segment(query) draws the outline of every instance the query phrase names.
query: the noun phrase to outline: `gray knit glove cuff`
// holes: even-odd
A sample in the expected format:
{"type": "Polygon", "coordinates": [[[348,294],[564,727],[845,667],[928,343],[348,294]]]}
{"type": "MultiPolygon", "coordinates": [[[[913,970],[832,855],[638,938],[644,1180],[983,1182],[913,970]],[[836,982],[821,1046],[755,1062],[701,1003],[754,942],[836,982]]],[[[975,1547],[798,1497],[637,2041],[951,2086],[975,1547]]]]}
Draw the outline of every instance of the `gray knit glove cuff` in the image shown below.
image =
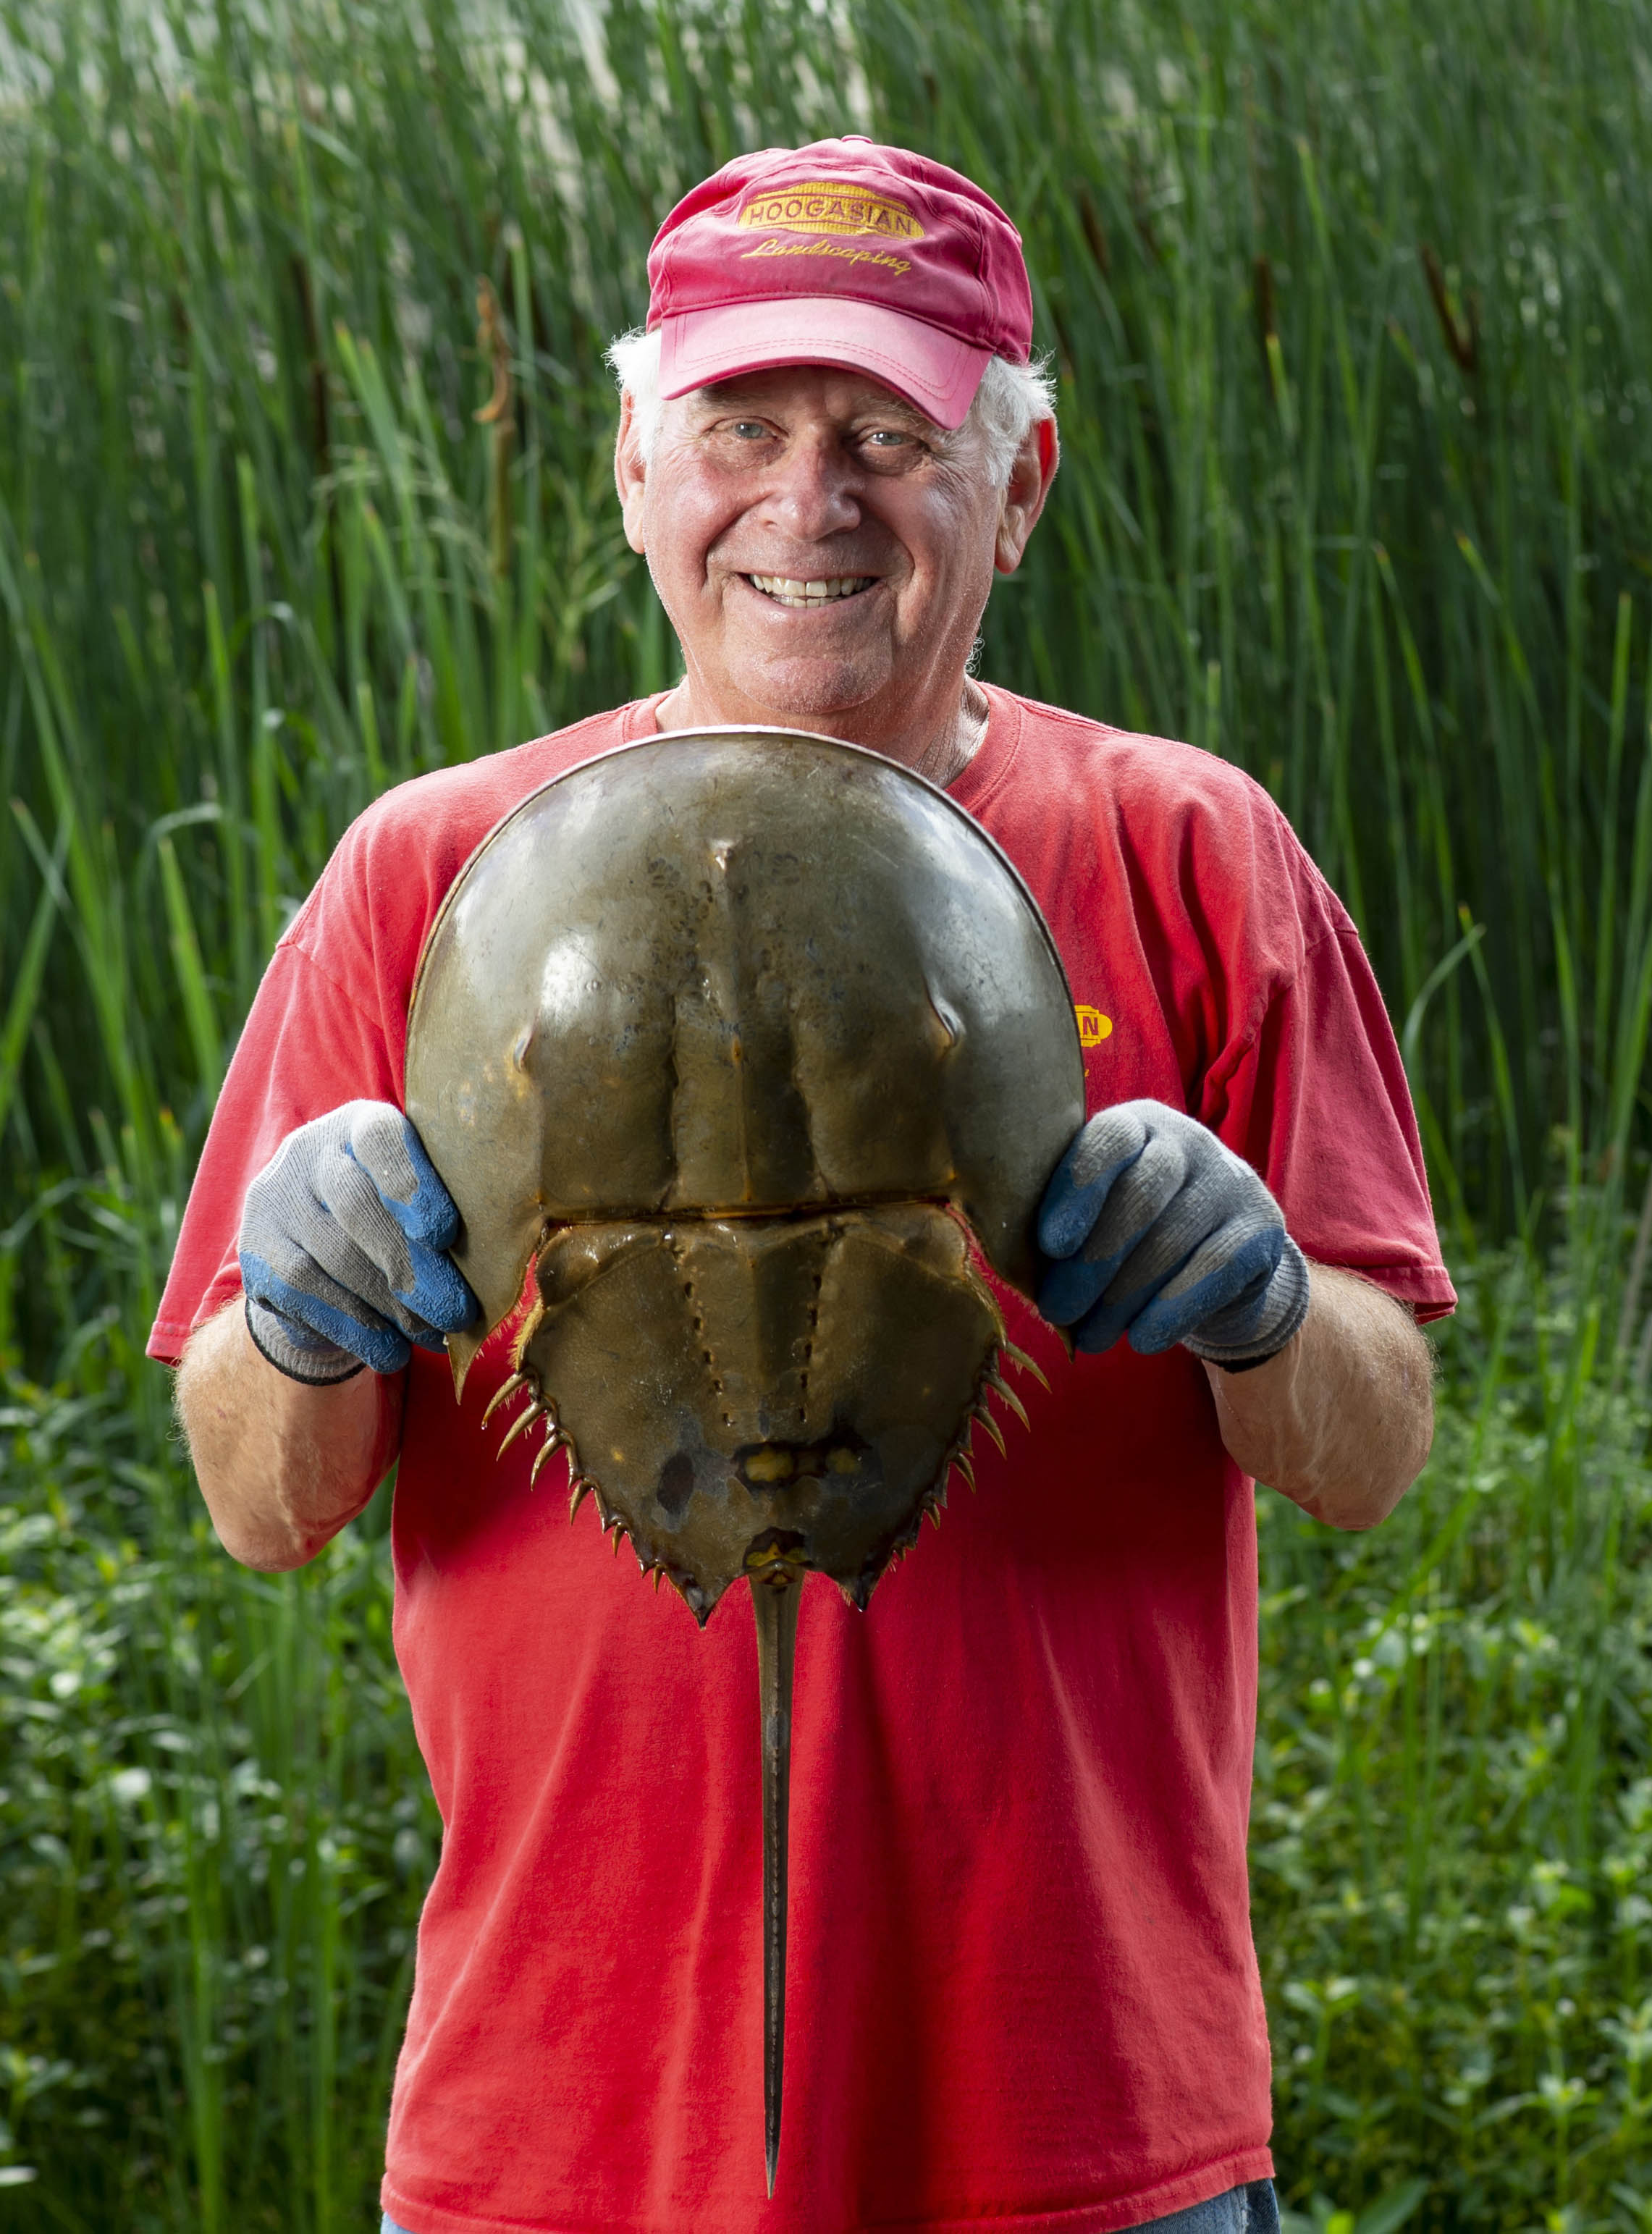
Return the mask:
{"type": "Polygon", "coordinates": [[[1285,1232],[1279,1263],[1253,1301],[1244,1294],[1231,1307],[1213,1313],[1182,1340],[1185,1349],[1229,1371],[1241,1372],[1266,1362],[1287,1345],[1305,1320],[1310,1297],[1309,1265],[1296,1243],[1285,1232]]]}
{"type": "Polygon", "coordinates": [[[287,1377],[310,1385],[323,1386],[348,1380],[365,1369],[364,1362],[248,1295],[244,1299],[245,1316],[250,1338],[259,1353],[287,1377]]]}

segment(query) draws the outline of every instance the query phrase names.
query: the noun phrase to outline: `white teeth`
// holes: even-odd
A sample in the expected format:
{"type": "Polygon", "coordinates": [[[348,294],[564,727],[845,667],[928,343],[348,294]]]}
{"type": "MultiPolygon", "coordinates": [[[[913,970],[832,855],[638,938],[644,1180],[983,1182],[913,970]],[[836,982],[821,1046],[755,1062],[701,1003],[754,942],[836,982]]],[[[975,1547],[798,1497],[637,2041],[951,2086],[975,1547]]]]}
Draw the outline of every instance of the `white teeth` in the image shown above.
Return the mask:
{"type": "Polygon", "coordinates": [[[803,581],[788,578],[761,576],[754,573],[748,577],[754,585],[767,596],[789,605],[800,606],[821,604],[850,596],[869,586],[878,578],[857,576],[803,581]]]}

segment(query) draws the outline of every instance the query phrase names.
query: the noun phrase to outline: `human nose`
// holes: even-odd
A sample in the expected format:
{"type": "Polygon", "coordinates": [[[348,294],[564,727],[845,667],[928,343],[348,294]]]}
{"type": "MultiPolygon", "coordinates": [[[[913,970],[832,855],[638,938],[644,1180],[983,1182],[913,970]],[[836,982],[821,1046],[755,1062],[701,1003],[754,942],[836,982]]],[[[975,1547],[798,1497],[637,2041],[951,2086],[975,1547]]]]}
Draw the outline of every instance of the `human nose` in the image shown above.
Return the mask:
{"type": "Polygon", "coordinates": [[[767,519],[797,542],[814,542],[859,526],[862,512],[852,485],[852,473],[835,445],[818,441],[788,443],[769,483],[763,508],[767,519]]]}

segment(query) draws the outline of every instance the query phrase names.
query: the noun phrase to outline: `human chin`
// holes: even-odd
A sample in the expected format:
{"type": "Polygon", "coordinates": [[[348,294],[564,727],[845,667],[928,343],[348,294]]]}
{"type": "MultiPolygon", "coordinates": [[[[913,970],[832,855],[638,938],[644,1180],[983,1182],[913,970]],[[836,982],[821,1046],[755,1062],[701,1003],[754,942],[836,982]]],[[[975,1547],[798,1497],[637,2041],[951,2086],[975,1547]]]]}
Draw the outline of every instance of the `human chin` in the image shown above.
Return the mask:
{"type": "Polygon", "coordinates": [[[858,656],[842,651],[790,652],[770,646],[728,645],[727,666],[731,681],[748,702],[766,706],[785,722],[818,721],[850,711],[878,696],[889,682],[889,661],[863,651],[858,656]]]}

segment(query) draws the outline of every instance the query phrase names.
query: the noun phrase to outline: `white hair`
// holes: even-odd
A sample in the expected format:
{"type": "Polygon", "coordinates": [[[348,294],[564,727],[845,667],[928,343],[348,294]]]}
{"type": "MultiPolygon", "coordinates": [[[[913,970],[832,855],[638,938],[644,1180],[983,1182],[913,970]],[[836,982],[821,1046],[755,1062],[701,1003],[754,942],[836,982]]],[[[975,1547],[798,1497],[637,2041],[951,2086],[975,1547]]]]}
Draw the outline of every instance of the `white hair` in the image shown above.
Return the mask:
{"type": "MultiPolygon", "coordinates": [[[[1007,486],[1015,460],[1034,426],[1055,418],[1055,385],[1043,359],[1022,364],[996,356],[989,360],[959,434],[977,434],[983,446],[989,473],[996,487],[1007,486]]],[[[605,356],[623,393],[631,396],[633,432],[644,462],[651,459],[658,433],[663,400],[660,394],[661,332],[635,329],[614,339],[605,356]]]]}

